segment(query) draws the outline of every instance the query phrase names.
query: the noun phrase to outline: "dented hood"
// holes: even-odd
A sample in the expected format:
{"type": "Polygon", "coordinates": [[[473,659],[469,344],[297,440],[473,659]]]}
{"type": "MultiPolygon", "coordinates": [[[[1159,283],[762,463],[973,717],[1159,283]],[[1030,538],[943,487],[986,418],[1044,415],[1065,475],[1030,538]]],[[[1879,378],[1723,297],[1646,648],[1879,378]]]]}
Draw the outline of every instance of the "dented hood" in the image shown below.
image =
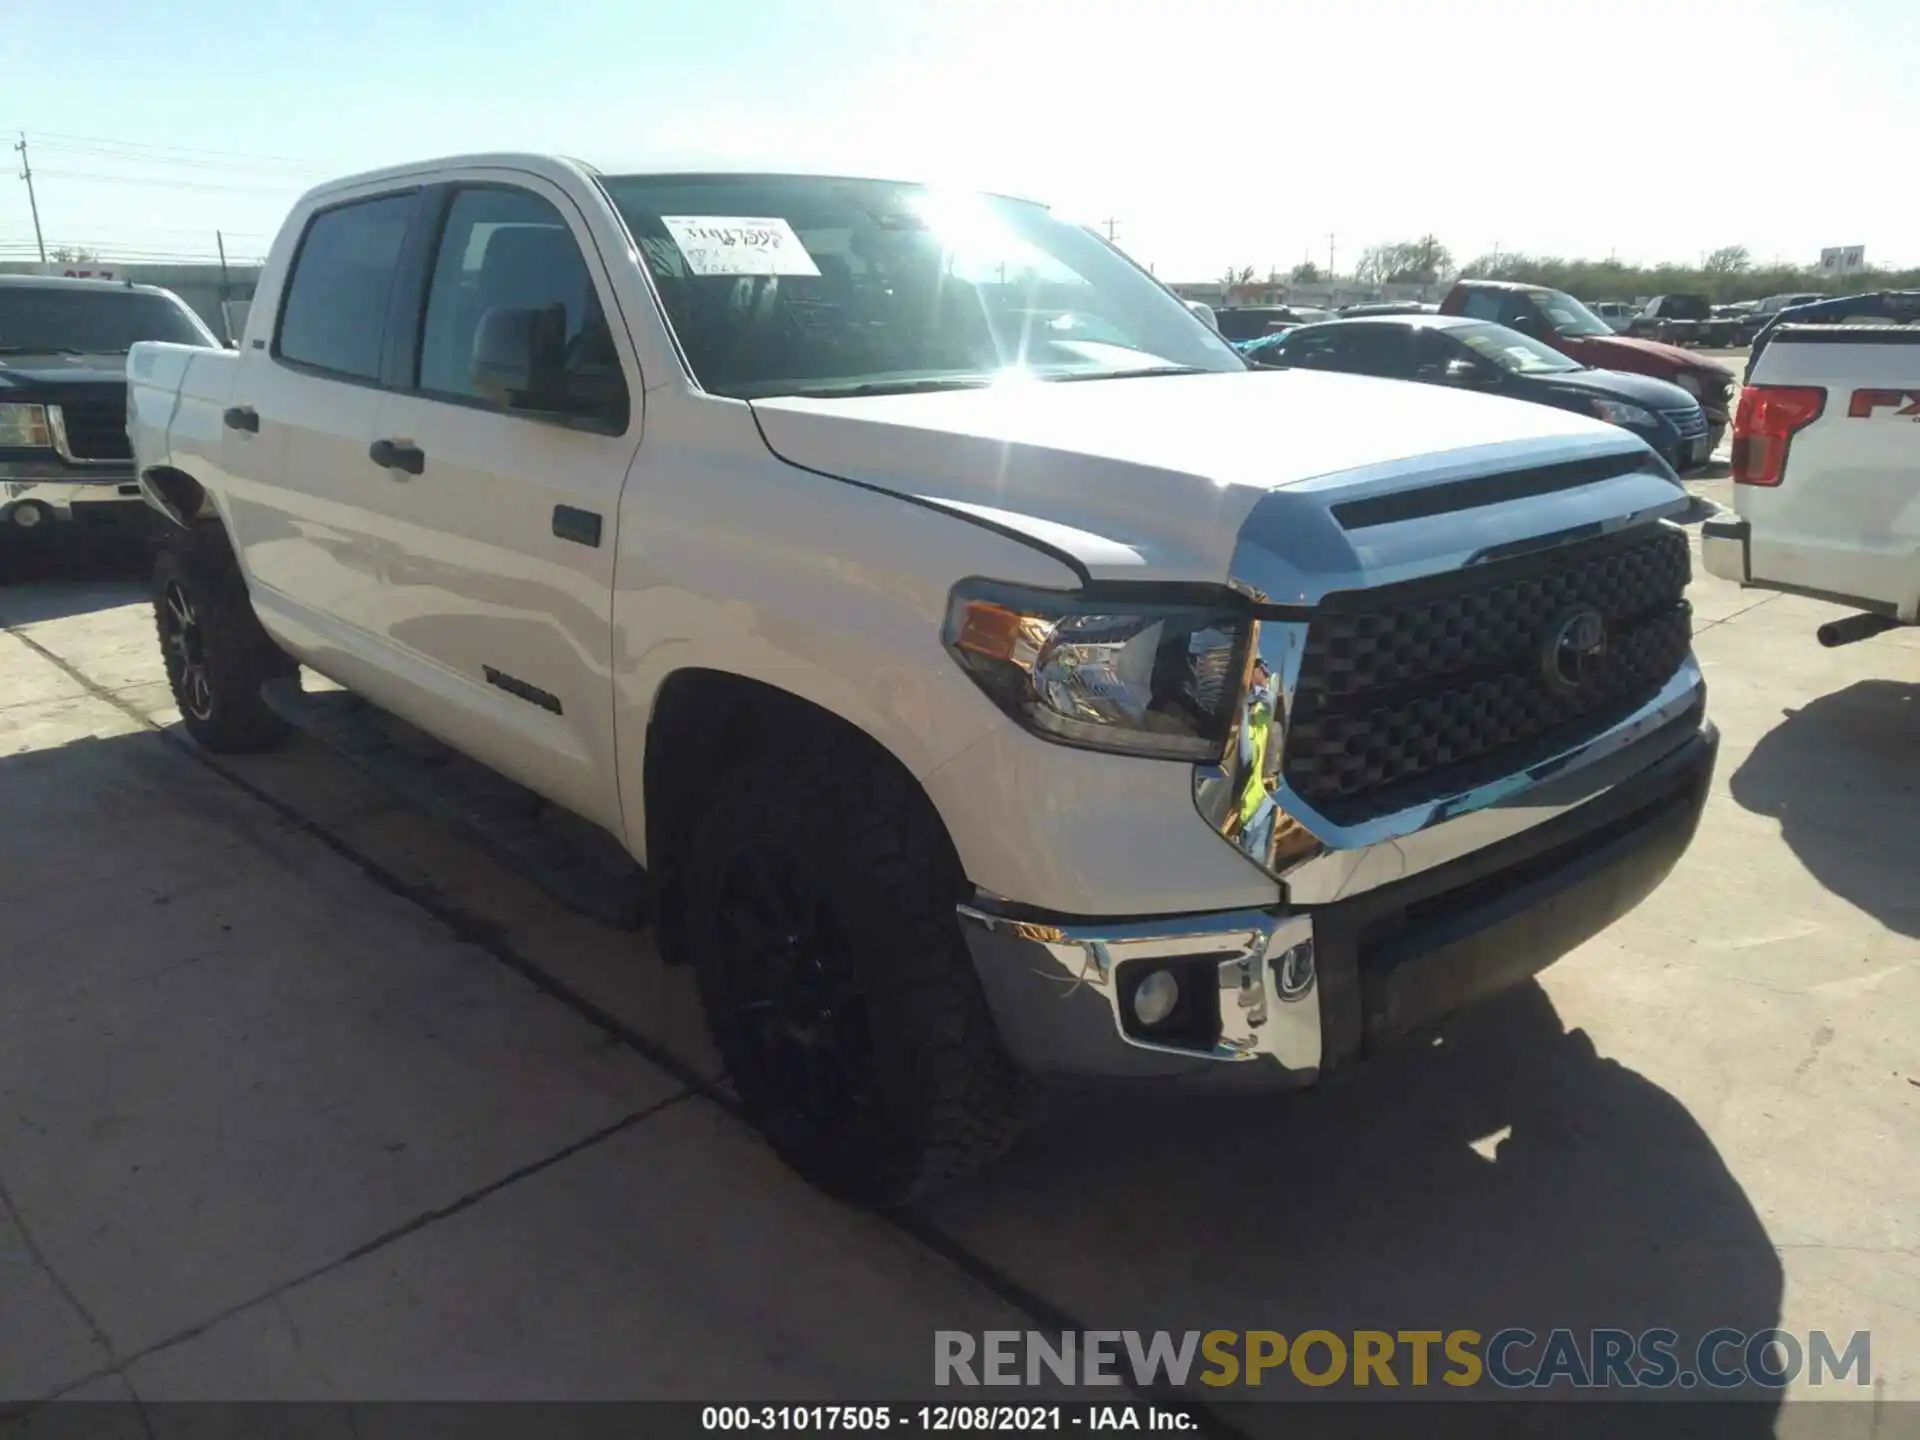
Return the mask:
{"type": "Polygon", "coordinates": [[[751,405],[768,447],[790,464],[973,516],[1065,554],[1094,578],[1220,582],[1228,579],[1236,541],[1254,505],[1277,490],[1299,490],[1301,524],[1310,530],[1339,500],[1467,475],[1645,449],[1626,431],[1556,408],[1424,385],[1348,375],[1291,370],[1007,385],[910,395],[754,400],[751,405]]]}

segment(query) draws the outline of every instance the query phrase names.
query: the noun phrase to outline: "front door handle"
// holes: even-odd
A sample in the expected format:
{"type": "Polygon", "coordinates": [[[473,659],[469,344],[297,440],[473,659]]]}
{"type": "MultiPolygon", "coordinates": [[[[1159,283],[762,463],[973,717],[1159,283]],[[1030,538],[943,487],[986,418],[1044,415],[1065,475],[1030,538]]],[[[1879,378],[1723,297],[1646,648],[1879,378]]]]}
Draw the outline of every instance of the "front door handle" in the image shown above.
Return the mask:
{"type": "Polygon", "coordinates": [[[420,475],[424,472],[425,457],[423,451],[413,443],[380,438],[369,446],[369,457],[375,464],[387,469],[398,469],[413,475],[420,475]]]}
{"type": "Polygon", "coordinates": [[[223,424],[230,429],[258,433],[260,424],[256,410],[250,406],[243,405],[226,408],[223,414],[223,424]]]}

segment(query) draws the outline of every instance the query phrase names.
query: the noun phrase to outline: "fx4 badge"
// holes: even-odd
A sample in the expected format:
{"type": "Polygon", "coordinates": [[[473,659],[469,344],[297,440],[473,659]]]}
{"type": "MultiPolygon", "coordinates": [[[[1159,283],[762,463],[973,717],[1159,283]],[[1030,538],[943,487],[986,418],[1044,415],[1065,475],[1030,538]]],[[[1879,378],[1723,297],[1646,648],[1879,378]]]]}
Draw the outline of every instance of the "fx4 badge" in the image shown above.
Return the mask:
{"type": "Polygon", "coordinates": [[[1853,392],[1848,412],[1850,418],[1871,418],[1877,411],[1893,408],[1895,417],[1920,421],[1920,390],[1861,389],[1853,392]]]}

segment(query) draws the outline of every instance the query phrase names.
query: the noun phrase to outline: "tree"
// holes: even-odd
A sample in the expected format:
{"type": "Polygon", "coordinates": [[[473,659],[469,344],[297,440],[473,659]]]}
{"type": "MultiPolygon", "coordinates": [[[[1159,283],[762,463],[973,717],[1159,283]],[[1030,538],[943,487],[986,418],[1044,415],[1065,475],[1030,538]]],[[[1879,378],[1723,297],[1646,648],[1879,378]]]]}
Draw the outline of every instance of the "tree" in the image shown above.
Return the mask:
{"type": "Polygon", "coordinates": [[[1319,283],[1321,274],[1316,265],[1310,260],[1304,260],[1294,267],[1290,273],[1290,280],[1296,283],[1309,284],[1319,283]]]}
{"type": "Polygon", "coordinates": [[[1229,267],[1222,279],[1225,300],[1230,304],[1239,290],[1254,285],[1255,270],[1253,266],[1249,265],[1238,268],[1229,267]]]}
{"type": "Polygon", "coordinates": [[[1706,273],[1716,275],[1734,275],[1743,273],[1751,269],[1751,257],[1747,246],[1731,245],[1722,247],[1710,253],[1704,261],[1703,268],[1706,273]]]}
{"type": "Polygon", "coordinates": [[[63,264],[84,264],[96,261],[99,257],[97,252],[79,246],[60,246],[49,252],[51,261],[63,264]]]}
{"type": "Polygon", "coordinates": [[[1432,284],[1453,271],[1453,260],[1449,250],[1430,234],[1417,240],[1369,247],[1362,255],[1356,267],[1356,278],[1368,284],[1398,283],[1432,284]]]}

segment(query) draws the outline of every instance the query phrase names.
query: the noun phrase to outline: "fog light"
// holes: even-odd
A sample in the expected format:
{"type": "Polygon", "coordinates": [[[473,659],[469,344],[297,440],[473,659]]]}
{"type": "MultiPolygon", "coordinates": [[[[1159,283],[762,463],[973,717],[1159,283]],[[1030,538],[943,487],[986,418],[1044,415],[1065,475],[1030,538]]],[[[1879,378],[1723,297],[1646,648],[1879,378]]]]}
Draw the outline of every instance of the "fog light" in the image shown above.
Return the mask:
{"type": "Polygon", "coordinates": [[[24,502],[16,507],[11,517],[13,522],[18,528],[30,529],[40,524],[43,518],[41,507],[33,502],[24,502]]]}
{"type": "Polygon", "coordinates": [[[1180,988],[1177,976],[1171,970],[1157,970],[1144,978],[1134,990],[1131,1002],[1135,1018],[1143,1028],[1152,1028],[1164,1022],[1174,1011],[1180,999],[1180,988]]]}

